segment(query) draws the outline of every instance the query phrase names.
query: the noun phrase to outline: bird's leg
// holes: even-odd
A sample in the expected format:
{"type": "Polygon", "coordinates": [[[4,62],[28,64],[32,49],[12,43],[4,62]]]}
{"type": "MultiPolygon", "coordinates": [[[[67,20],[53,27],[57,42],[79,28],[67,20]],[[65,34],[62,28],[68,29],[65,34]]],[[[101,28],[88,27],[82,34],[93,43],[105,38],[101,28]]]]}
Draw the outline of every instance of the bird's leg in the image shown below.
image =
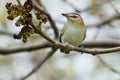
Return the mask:
{"type": "Polygon", "coordinates": [[[83,54],[85,50],[84,46],[82,45],[78,47],[81,47],[81,54],[83,54]]]}
{"type": "Polygon", "coordinates": [[[64,53],[69,54],[70,51],[68,47],[70,45],[67,43],[65,43],[65,47],[61,48],[60,49],[61,52],[66,52],[64,53]]]}

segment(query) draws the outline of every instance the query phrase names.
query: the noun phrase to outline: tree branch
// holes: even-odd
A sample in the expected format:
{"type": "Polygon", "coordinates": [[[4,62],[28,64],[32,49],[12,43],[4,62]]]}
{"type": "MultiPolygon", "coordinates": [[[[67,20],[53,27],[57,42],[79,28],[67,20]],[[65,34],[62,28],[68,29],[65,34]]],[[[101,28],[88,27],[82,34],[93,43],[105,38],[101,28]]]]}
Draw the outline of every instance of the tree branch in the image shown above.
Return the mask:
{"type": "MultiPolygon", "coordinates": [[[[69,46],[68,45],[69,50],[78,51],[79,52],[83,52],[95,55],[98,54],[108,53],[120,51],[120,47],[111,48],[107,49],[85,49],[84,51],[77,47],[69,46]]],[[[57,41],[52,39],[46,35],[38,28],[32,23],[31,24],[31,25],[34,29],[36,33],[40,35],[47,40],[54,46],[58,48],[64,48],[67,47],[63,44],[57,41]]],[[[1,50],[1,52],[0,53],[4,55],[9,54],[7,53],[11,54],[15,52],[19,52],[28,50],[29,51],[34,49],[38,49],[38,47],[37,48],[35,47],[30,48],[24,49],[26,48],[22,49],[18,49],[10,50],[1,50]]],[[[45,44],[47,45],[43,44],[45,45],[39,46],[39,48],[51,47],[49,46],[51,45],[45,44]]]]}
{"type": "Polygon", "coordinates": [[[48,42],[44,43],[38,45],[27,47],[18,48],[10,49],[0,49],[0,54],[2,55],[6,55],[15,53],[19,52],[28,51],[38,50],[39,48],[39,50],[45,48],[47,48],[51,46],[48,42]]]}
{"type": "Polygon", "coordinates": [[[2,35],[13,36],[13,34],[9,32],[4,31],[0,31],[0,35],[2,35]]]}
{"type": "MultiPolygon", "coordinates": [[[[42,44],[34,45],[26,47],[17,48],[9,49],[0,49],[0,54],[2,55],[6,55],[15,54],[19,52],[30,51],[40,50],[40,49],[52,47],[53,45],[47,42],[43,42],[42,44]]],[[[88,41],[90,42],[85,42],[81,44],[86,48],[96,48],[94,47],[101,48],[110,48],[120,46],[120,42],[118,41],[88,41]]]]}
{"type": "Polygon", "coordinates": [[[98,2],[95,4],[86,8],[87,9],[80,10],[76,7],[72,4],[74,3],[72,3],[68,0],[63,0],[62,1],[67,3],[65,4],[67,4],[71,7],[77,12],[79,13],[80,11],[80,13],[91,10],[92,8],[93,10],[93,6],[98,7],[104,4],[110,0],[104,0],[104,3],[103,1],[99,2],[98,2]]]}
{"type": "Polygon", "coordinates": [[[106,19],[98,23],[97,23],[90,25],[86,25],[89,27],[93,26],[97,26],[101,27],[103,25],[110,23],[112,20],[119,19],[120,17],[119,15],[115,15],[109,18],[106,18],[106,19]]]}
{"type": "Polygon", "coordinates": [[[110,4],[119,16],[120,16],[120,12],[119,11],[112,0],[109,1],[110,4]]]}
{"type": "Polygon", "coordinates": [[[40,0],[39,1],[38,3],[36,0],[32,0],[33,3],[35,8],[39,11],[40,11],[46,15],[47,16],[51,26],[53,28],[55,36],[55,38],[58,38],[59,36],[58,29],[54,21],[51,16],[47,11],[45,7],[43,5],[40,0]]]}
{"type": "MultiPolygon", "coordinates": [[[[73,51],[75,51],[82,52],[94,55],[102,54],[107,53],[117,52],[120,51],[120,46],[118,47],[111,48],[105,49],[84,49],[84,51],[80,48],[72,46],[73,45],[71,45],[67,46],[68,50],[73,51]]],[[[52,39],[48,36],[43,33],[42,32],[42,31],[34,26],[34,24],[31,24],[31,25],[34,29],[36,33],[40,35],[47,40],[52,44],[54,44],[52,45],[58,48],[62,48],[63,49],[67,47],[63,44],[57,41],[52,39]]]]}
{"type": "Polygon", "coordinates": [[[119,70],[118,72],[114,67],[111,66],[113,65],[108,64],[101,56],[97,56],[97,57],[103,65],[104,66],[105,66],[111,70],[112,71],[116,73],[120,74],[119,70]]]}
{"type": "Polygon", "coordinates": [[[96,40],[98,41],[95,40],[93,41],[87,41],[82,43],[82,45],[86,48],[93,48],[97,47],[98,48],[108,48],[120,46],[120,41],[116,41],[115,39],[115,41],[111,40],[96,40]]]}
{"type": "Polygon", "coordinates": [[[102,54],[106,54],[114,52],[116,52],[120,51],[120,46],[111,48],[103,49],[96,49],[98,48],[88,49],[82,50],[79,48],[74,47],[70,47],[69,46],[70,50],[74,51],[83,52],[89,54],[95,55],[102,54]]]}
{"type": "Polygon", "coordinates": [[[22,6],[21,2],[18,0],[17,1],[17,3],[21,6],[22,6]]]}

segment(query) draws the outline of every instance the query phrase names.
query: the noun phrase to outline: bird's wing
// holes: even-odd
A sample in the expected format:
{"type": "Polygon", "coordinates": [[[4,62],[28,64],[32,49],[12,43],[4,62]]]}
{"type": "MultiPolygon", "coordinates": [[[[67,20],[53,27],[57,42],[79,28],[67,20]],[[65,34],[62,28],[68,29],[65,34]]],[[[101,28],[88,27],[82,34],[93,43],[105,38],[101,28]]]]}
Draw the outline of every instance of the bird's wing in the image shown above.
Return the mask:
{"type": "Polygon", "coordinates": [[[62,36],[64,33],[67,27],[67,24],[65,23],[60,34],[60,42],[62,42],[62,36]]]}

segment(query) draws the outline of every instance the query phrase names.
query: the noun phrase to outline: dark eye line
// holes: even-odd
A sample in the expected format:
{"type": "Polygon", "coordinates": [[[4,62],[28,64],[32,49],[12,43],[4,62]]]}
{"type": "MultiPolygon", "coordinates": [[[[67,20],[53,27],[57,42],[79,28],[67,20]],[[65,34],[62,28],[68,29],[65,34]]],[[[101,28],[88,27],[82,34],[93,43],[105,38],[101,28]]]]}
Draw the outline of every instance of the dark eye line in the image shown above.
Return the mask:
{"type": "Polygon", "coordinates": [[[77,16],[71,16],[69,17],[76,18],[77,18],[77,16]]]}

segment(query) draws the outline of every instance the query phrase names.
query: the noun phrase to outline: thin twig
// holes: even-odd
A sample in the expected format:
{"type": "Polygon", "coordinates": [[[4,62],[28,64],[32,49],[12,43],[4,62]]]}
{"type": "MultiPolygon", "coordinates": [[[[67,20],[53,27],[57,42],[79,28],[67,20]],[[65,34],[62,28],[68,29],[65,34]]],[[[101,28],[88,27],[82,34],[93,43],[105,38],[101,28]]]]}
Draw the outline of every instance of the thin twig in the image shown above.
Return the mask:
{"type": "Polygon", "coordinates": [[[120,72],[118,71],[109,64],[106,62],[104,61],[106,60],[102,60],[104,59],[100,56],[97,56],[98,58],[101,62],[101,63],[112,71],[116,73],[120,74],[120,72]]]}
{"type": "Polygon", "coordinates": [[[39,6],[41,6],[47,13],[48,11],[47,10],[40,0],[33,0],[37,2],[39,6]]]}
{"type": "Polygon", "coordinates": [[[115,15],[109,18],[105,18],[107,19],[101,21],[101,22],[89,25],[85,25],[89,27],[95,26],[97,26],[101,27],[101,26],[109,23],[113,20],[118,19],[120,19],[120,16],[119,15],[115,15]]]}
{"type": "Polygon", "coordinates": [[[93,40],[96,40],[98,36],[101,31],[102,27],[97,26],[97,30],[98,28],[97,32],[94,37],[93,40]]]}
{"type": "MultiPolygon", "coordinates": [[[[40,50],[40,49],[52,47],[52,44],[51,44],[47,42],[43,42],[42,44],[39,44],[26,47],[15,48],[11,49],[6,49],[8,48],[4,49],[0,49],[0,55],[4,55],[17,54],[18,52],[31,51],[40,50]]],[[[94,47],[99,48],[110,48],[120,46],[120,42],[118,41],[108,41],[102,40],[104,41],[91,41],[82,43],[82,45],[86,48],[96,48],[94,47]]]]}
{"type": "Polygon", "coordinates": [[[45,7],[43,6],[43,4],[40,2],[40,0],[39,0],[39,2],[36,2],[36,0],[32,0],[33,3],[35,8],[39,11],[40,11],[46,15],[47,15],[48,19],[49,20],[50,24],[54,31],[54,34],[55,34],[55,38],[58,38],[59,37],[58,29],[53,19],[52,19],[51,15],[48,13],[48,11],[46,11],[45,7]],[[38,3],[40,3],[38,4],[38,3]],[[40,4],[40,5],[39,5],[40,4]],[[41,7],[42,6],[42,7],[41,7]]]}
{"type": "Polygon", "coordinates": [[[87,9],[80,10],[76,7],[72,4],[74,3],[69,2],[69,0],[63,0],[62,1],[67,3],[65,4],[67,4],[71,7],[77,12],[81,12],[80,13],[88,11],[94,8],[93,7],[93,6],[98,7],[104,4],[110,0],[106,0],[103,2],[104,1],[98,2],[95,4],[86,8],[87,9]]]}
{"type": "Polygon", "coordinates": [[[21,0],[17,0],[17,3],[21,6],[22,6],[21,2],[19,1],[21,0]]]}
{"type": "Polygon", "coordinates": [[[44,63],[51,57],[52,57],[52,56],[55,52],[57,50],[53,49],[52,48],[52,52],[51,50],[48,54],[42,61],[40,60],[36,67],[28,74],[24,77],[21,79],[19,80],[25,80],[26,79],[33,74],[37,72],[44,63]]]}
{"type": "Polygon", "coordinates": [[[57,41],[53,40],[42,32],[40,28],[39,30],[38,26],[37,28],[33,23],[29,24],[32,26],[35,31],[35,33],[39,34],[41,36],[50,42],[50,43],[55,44],[56,42],[57,41]]]}
{"type": "Polygon", "coordinates": [[[13,34],[9,32],[5,31],[0,31],[0,35],[2,35],[13,36],[13,34]]]}
{"type": "Polygon", "coordinates": [[[109,2],[110,4],[119,16],[120,16],[120,12],[119,11],[115,5],[113,1],[110,0],[109,2]]]}
{"type": "Polygon", "coordinates": [[[26,47],[19,48],[9,49],[0,49],[0,54],[3,55],[7,55],[14,54],[18,52],[31,51],[36,50],[40,49],[38,50],[45,48],[51,47],[51,45],[50,44],[46,42],[47,43],[43,43],[38,45],[26,47]]]}
{"type": "Polygon", "coordinates": [[[120,50],[120,46],[118,47],[116,47],[104,49],[99,49],[95,48],[91,49],[86,49],[83,51],[82,49],[75,47],[67,47],[71,49],[71,51],[75,51],[82,52],[89,54],[95,55],[102,54],[106,54],[115,52],[119,52],[120,50]]]}
{"type": "Polygon", "coordinates": [[[112,40],[95,40],[91,41],[87,41],[82,43],[82,45],[86,48],[96,48],[94,47],[99,48],[110,48],[120,46],[120,41],[112,40]]]}
{"type": "Polygon", "coordinates": [[[80,12],[82,11],[80,10],[75,6],[72,4],[74,3],[72,3],[67,0],[61,0],[66,3],[75,10],[75,12],[81,13],[80,12]]]}

